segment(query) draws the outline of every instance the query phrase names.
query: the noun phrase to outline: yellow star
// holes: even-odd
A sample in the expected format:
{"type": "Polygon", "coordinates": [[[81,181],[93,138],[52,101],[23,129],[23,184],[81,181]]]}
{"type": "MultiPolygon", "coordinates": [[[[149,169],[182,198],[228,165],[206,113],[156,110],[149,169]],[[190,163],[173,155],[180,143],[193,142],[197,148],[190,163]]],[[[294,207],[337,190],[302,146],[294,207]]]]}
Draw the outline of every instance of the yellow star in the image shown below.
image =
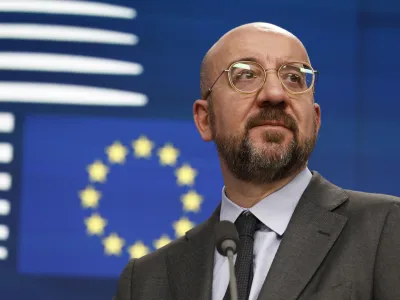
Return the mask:
{"type": "Polygon", "coordinates": [[[164,147],[163,147],[159,149],[158,153],[160,160],[160,164],[164,166],[170,165],[168,166],[173,166],[176,164],[177,158],[179,155],[179,151],[178,149],[173,147],[172,144],[167,143],[164,147]]]}
{"type": "Polygon", "coordinates": [[[187,212],[199,212],[201,203],[203,202],[203,197],[200,195],[195,192],[197,191],[192,190],[181,196],[181,200],[183,203],[183,210],[187,212]]]}
{"type": "Polygon", "coordinates": [[[134,150],[135,153],[133,154],[138,158],[149,158],[151,155],[152,149],[154,146],[154,144],[145,136],[140,136],[138,139],[132,142],[132,146],[134,150]]]}
{"type": "Polygon", "coordinates": [[[125,245],[125,240],[121,238],[115,233],[111,233],[107,238],[104,238],[102,242],[105,248],[105,253],[108,255],[121,255],[123,246],[125,245]]]}
{"type": "Polygon", "coordinates": [[[188,185],[190,186],[194,184],[195,177],[197,176],[197,171],[194,169],[188,164],[184,164],[183,166],[179,168],[175,171],[175,175],[177,176],[177,184],[180,185],[188,185]]]}
{"type": "Polygon", "coordinates": [[[79,196],[81,200],[81,203],[84,208],[96,208],[98,207],[98,203],[101,197],[101,193],[95,189],[91,186],[89,186],[79,192],[79,196]]]}
{"type": "Polygon", "coordinates": [[[128,253],[129,253],[131,258],[138,258],[142,257],[150,252],[150,249],[146,246],[140,241],[138,241],[128,249],[128,253]]]}
{"type": "Polygon", "coordinates": [[[110,163],[115,163],[122,164],[125,162],[127,154],[128,154],[128,149],[122,145],[119,141],[116,141],[110,146],[106,148],[106,152],[110,163]]]}
{"type": "Polygon", "coordinates": [[[109,170],[107,166],[101,161],[100,160],[96,160],[96,161],[87,167],[87,172],[88,170],[90,180],[94,182],[104,182],[106,181],[106,177],[109,170]]]}
{"type": "Polygon", "coordinates": [[[176,237],[178,238],[184,235],[188,230],[192,229],[195,225],[195,224],[185,217],[183,217],[178,221],[174,222],[173,226],[175,230],[176,237]]]}
{"type": "Polygon", "coordinates": [[[168,235],[163,235],[157,240],[155,240],[153,244],[156,249],[158,249],[168,244],[172,241],[169,237],[168,235]]]}
{"type": "Polygon", "coordinates": [[[107,224],[107,221],[100,216],[99,214],[95,213],[90,217],[85,219],[85,223],[87,227],[87,233],[90,235],[102,235],[104,232],[104,228],[107,224]]]}

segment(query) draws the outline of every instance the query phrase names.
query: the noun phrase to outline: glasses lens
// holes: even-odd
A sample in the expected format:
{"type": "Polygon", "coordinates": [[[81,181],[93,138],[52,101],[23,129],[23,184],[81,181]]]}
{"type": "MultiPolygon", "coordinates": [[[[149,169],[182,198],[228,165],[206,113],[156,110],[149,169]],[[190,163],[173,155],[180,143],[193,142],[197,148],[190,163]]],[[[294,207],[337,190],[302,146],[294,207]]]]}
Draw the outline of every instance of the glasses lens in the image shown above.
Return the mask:
{"type": "Polygon", "coordinates": [[[252,92],[258,89],[262,86],[264,79],[264,72],[262,68],[258,64],[251,62],[236,62],[231,66],[229,74],[231,82],[238,90],[245,92],[252,92]]]}
{"type": "Polygon", "coordinates": [[[302,92],[310,88],[313,83],[314,79],[314,73],[313,69],[309,65],[302,63],[292,63],[281,66],[279,73],[279,77],[286,88],[293,92],[302,92]]]}

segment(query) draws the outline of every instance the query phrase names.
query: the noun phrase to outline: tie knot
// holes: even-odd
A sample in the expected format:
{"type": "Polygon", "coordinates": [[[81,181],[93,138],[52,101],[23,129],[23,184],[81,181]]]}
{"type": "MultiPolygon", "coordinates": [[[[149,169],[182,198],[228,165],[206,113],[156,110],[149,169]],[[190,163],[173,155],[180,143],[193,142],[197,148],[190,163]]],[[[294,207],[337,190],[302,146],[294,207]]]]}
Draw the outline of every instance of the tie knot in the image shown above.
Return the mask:
{"type": "Polygon", "coordinates": [[[260,222],[253,214],[248,211],[246,211],[241,214],[238,218],[235,223],[237,229],[240,237],[244,236],[248,236],[254,239],[254,235],[257,229],[260,222]]]}

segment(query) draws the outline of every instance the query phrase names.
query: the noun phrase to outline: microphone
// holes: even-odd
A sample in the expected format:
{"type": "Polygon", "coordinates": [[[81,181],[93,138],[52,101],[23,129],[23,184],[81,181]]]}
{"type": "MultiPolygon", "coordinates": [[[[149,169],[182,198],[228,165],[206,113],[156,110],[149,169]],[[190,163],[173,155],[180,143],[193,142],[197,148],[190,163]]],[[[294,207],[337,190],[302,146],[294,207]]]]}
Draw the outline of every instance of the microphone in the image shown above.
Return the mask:
{"type": "Polygon", "coordinates": [[[218,252],[222,255],[228,257],[230,278],[230,284],[229,282],[230,290],[231,300],[238,300],[237,289],[237,285],[235,273],[234,268],[233,256],[237,251],[237,245],[239,242],[239,238],[238,233],[235,226],[232,222],[223,220],[216,225],[215,232],[216,247],[218,252]]]}

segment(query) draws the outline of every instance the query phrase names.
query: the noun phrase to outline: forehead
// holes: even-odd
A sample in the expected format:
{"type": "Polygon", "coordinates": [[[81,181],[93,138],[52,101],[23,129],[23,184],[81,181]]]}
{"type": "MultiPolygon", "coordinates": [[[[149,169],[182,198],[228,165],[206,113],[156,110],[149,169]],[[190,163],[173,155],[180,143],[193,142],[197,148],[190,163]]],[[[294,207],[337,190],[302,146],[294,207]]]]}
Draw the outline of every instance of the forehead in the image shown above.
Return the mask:
{"type": "Polygon", "coordinates": [[[248,57],[253,57],[266,68],[274,68],[279,67],[283,62],[296,61],[309,62],[307,53],[300,41],[292,36],[278,32],[256,30],[244,30],[230,34],[223,39],[215,56],[215,62],[218,66],[218,68],[225,68],[233,62],[248,57]]]}

